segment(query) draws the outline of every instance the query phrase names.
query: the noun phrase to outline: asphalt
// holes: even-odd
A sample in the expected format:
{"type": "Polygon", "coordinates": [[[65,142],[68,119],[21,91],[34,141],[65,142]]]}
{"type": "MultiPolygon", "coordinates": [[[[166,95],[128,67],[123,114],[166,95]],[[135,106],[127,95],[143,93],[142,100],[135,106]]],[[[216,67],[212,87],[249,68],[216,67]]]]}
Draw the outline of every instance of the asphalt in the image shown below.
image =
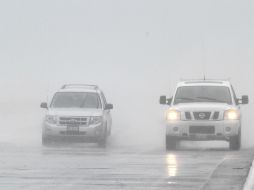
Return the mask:
{"type": "Polygon", "coordinates": [[[29,190],[72,190],[97,189],[104,190],[127,189],[138,190],[145,189],[190,190],[209,189],[214,190],[219,189],[223,190],[232,189],[238,190],[242,189],[249,171],[254,155],[254,149],[244,149],[240,151],[230,151],[225,147],[208,148],[184,147],[177,151],[167,152],[162,148],[153,148],[149,149],[126,147],[110,147],[105,149],[90,145],[76,144],[47,147],[35,146],[16,146],[2,144],[0,147],[1,152],[0,157],[0,190],[18,190],[22,189],[29,190]]]}

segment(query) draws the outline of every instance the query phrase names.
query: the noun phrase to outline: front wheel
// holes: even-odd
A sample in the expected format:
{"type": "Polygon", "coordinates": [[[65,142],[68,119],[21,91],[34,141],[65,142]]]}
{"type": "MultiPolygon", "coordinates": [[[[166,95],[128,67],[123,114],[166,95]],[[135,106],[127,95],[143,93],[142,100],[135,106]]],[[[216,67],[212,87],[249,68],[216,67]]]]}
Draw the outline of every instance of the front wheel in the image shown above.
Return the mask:
{"type": "Polygon", "coordinates": [[[107,127],[106,127],[102,136],[98,141],[98,146],[104,148],[106,148],[107,144],[107,140],[108,134],[107,127]]]}
{"type": "Polygon", "coordinates": [[[43,135],[42,138],[42,145],[45,146],[50,146],[52,142],[52,140],[48,137],[43,135]]]}
{"type": "Polygon", "coordinates": [[[107,137],[103,137],[102,139],[98,140],[98,146],[102,148],[106,148],[107,142],[107,137]]]}
{"type": "Polygon", "coordinates": [[[175,150],[177,145],[177,138],[172,136],[166,136],[166,149],[167,151],[171,150],[175,150]]]}
{"type": "Polygon", "coordinates": [[[239,134],[235,136],[230,137],[229,144],[229,148],[232,150],[239,150],[241,146],[241,131],[239,131],[239,134]]]}

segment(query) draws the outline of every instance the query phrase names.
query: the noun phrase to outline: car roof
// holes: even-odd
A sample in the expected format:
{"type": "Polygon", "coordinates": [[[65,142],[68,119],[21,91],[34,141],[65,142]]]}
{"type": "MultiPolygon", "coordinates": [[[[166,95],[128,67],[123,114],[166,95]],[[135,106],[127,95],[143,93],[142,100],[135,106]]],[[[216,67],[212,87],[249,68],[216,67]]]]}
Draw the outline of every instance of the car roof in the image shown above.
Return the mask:
{"type": "Polygon", "coordinates": [[[189,80],[187,81],[183,81],[178,83],[177,85],[178,87],[185,86],[223,86],[230,87],[231,85],[229,81],[219,80],[189,80]]]}
{"type": "Polygon", "coordinates": [[[61,89],[58,90],[58,92],[90,92],[99,93],[100,91],[98,86],[97,85],[81,84],[66,84],[62,86],[61,89]]]}
{"type": "Polygon", "coordinates": [[[100,90],[90,89],[86,89],[76,88],[73,88],[69,89],[61,89],[56,92],[89,92],[98,93],[99,91],[100,90]]]}

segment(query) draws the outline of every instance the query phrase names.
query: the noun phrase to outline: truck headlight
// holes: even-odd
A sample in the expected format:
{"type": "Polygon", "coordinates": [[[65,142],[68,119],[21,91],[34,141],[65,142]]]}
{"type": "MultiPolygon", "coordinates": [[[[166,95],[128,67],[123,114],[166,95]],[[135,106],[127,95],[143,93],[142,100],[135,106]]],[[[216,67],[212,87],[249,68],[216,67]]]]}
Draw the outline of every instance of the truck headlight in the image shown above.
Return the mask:
{"type": "Polygon", "coordinates": [[[166,115],[166,119],[169,121],[175,121],[180,120],[181,116],[181,113],[179,111],[175,110],[170,110],[168,111],[167,111],[166,115]]]}
{"type": "Polygon", "coordinates": [[[103,119],[102,116],[92,116],[91,118],[90,116],[90,120],[89,124],[92,125],[98,124],[102,123],[103,119]]]}
{"type": "Polygon", "coordinates": [[[239,120],[240,118],[240,112],[238,110],[232,109],[230,109],[224,112],[224,120],[239,120]]]}
{"type": "Polygon", "coordinates": [[[50,124],[57,124],[57,116],[51,115],[47,115],[46,118],[46,122],[50,124]]]}

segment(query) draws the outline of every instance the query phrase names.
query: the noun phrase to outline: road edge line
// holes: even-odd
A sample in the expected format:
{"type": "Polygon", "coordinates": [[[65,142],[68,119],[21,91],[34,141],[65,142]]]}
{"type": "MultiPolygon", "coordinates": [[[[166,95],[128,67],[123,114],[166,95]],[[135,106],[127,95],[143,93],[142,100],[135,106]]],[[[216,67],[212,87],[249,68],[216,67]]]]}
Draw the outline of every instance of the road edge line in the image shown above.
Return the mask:
{"type": "Polygon", "coordinates": [[[252,190],[254,187],[254,159],[251,166],[251,167],[249,171],[249,175],[248,176],[245,184],[243,190],[252,190]]]}
{"type": "Polygon", "coordinates": [[[223,164],[226,159],[227,158],[223,158],[222,161],[220,161],[212,171],[212,173],[211,171],[207,179],[203,185],[201,186],[199,190],[204,190],[205,188],[208,184],[216,170],[223,164]]]}

